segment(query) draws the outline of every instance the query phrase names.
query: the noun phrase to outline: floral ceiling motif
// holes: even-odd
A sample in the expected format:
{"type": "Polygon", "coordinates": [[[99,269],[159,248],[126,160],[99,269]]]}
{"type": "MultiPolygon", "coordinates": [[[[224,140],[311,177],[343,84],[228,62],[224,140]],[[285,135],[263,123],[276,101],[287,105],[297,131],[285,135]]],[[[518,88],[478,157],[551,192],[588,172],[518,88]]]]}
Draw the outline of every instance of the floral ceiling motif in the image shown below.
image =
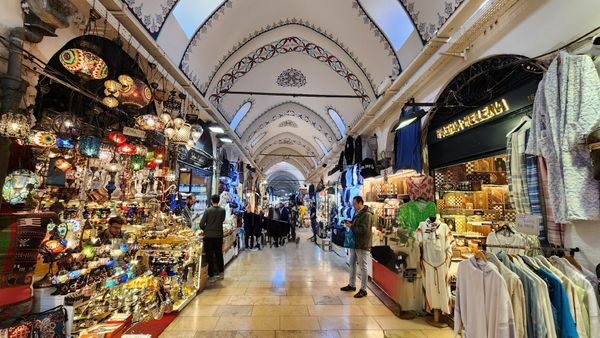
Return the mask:
{"type": "Polygon", "coordinates": [[[305,86],[307,82],[304,74],[300,71],[294,68],[290,68],[283,71],[278,77],[276,81],[276,84],[281,87],[295,87],[299,88],[305,86]]]}
{"type": "Polygon", "coordinates": [[[293,36],[294,37],[287,37],[263,46],[255,50],[243,58],[227,71],[216,84],[209,98],[217,107],[221,107],[221,102],[227,90],[231,89],[237,80],[247,74],[258,65],[271,59],[276,56],[294,52],[305,54],[320,62],[325,63],[335,72],[346,80],[356,95],[358,95],[362,103],[363,109],[366,109],[371,102],[371,99],[367,93],[366,89],[358,78],[343,62],[323,48],[302,38],[293,36]]]}
{"type": "Polygon", "coordinates": [[[278,126],[281,128],[289,127],[292,128],[298,128],[298,124],[293,121],[289,120],[284,120],[286,121],[282,121],[278,126]]]}
{"type": "Polygon", "coordinates": [[[177,0],[155,0],[151,1],[137,0],[122,0],[134,15],[147,32],[151,35],[153,39],[157,38],[164,24],[166,19],[170,14],[177,2],[177,0]]]}
{"type": "Polygon", "coordinates": [[[465,0],[449,0],[445,1],[433,0],[422,0],[418,1],[414,0],[399,0],[408,14],[409,14],[424,45],[438,34],[436,33],[456,11],[465,0]]]}
{"type": "Polygon", "coordinates": [[[259,154],[265,152],[269,149],[274,147],[289,146],[298,146],[302,148],[306,151],[305,155],[312,156],[317,156],[316,150],[304,140],[297,136],[289,133],[285,133],[273,137],[265,143],[261,145],[255,154],[259,154]]]}

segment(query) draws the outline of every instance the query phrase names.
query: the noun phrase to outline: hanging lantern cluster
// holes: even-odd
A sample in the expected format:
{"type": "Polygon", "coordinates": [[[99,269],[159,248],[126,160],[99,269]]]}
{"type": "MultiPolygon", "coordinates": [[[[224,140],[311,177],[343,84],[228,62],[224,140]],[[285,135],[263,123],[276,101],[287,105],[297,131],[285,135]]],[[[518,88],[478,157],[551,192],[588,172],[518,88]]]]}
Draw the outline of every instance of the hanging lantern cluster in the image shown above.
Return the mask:
{"type": "Polygon", "coordinates": [[[195,129],[193,134],[193,129],[191,125],[185,122],[183,118],[179,117],[172,119],[170,115],[163,113],[161,116],[161,120],[165,122],[169,126],[164,129],[165,137],[173,143],[178,144],[186,145],[189,147],[193,147],[196,142],[193,138],[193,135],[199,139],[202,134],[202,131],[195,129]]]}
{"type": "Polygon", "coordinates": [[[76,48],[72,48],[64,51],[60,54],[59,59],[62,65],[71,73],[87,80],[92,79],[97,80],[106,78],[108,74],[108,67],[102,58],[90,52],[76,48]]]}
{"type": "Polygon", "coordinates": [[[101,145],[101,141],[99,137],[93,136],[84,136],[79,139],[78,149],[81,155],[90,158],[98,156],[100,151],[101,145]]]}
{"type": "Polygon", "coordinates": [[[118,145],[122,144],[126,142],[126,136],[119,132],[110,132],[108,135],[109,140],[113,141],[114,143],[118,145]]]}
{"type": "Polygon", "coordinates": [[[2,198],[8,203],[12,205],[18,204],[23,202],[40,186],[40,181],[35,173],[29,170],[23,169],[18,169],[9,174],[6,178],[2,190],[2,198]]]}
{"type": "Polygon", "coordinates": [[[81,119],[70,112],[65,112],[60,114],[59,114],[52,119],[52,129],[57,135],[65,137],[71,136],[77,134],[81,127],[81,119]]]}
{"type": "Polygon", "coordinates": [[[126,107],[137,109],[147,106],[152,101],[152,92],[150,87],[140,80],[127,75],[119,75],[118,81],[110,80],[105,81],[104,85],[105,89],[104,90],[105,98],[102,99],[103,104],[110,108],[115,108],[120,104],[126,107]]]}
{"type": "Polygon", "coordinates": [[[7,112],[0,117],[0,136],[12,138],[22,138],[27,137],[31,126],[31,122],[28,116],[20,113],[11,112],[7,112]]]}
{"type": "Polygon", "coordinates": [[[113,146],[107,144],[103,144],[100,146],[100,150],[98,154],[98,157],[101,162],[106,163],[110,162],[113,159],[115,150],[113,146]]]}

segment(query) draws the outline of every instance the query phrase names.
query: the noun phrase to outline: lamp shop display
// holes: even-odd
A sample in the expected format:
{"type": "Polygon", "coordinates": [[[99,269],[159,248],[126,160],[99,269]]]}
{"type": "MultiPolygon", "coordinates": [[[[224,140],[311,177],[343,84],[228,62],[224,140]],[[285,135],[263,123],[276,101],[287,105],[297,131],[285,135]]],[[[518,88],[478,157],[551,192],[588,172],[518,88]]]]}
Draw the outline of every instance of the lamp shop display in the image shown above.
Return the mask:
{"type": "MultiPolygon", "coordinates": [[[[93,53],[73,47],[60,53],[60,61],[66,70],[88,83],[92,80],[104,80],[100,99],[108,109],[124,107],[133,114],[132,123],[107,130],[97,127],[76,107],[44,113],[44,121],[34,125],[35,120],[23,112],[5,113],[0,119],[0,136],[5,137],[33,156],[18,163],[19,168],[10,170],[3,183],[1,196],[4,209],[14,213],[51,213],[52,222],[40,225],[45,235],[35,255],[38,262],[18,280],[27,280],[33,288],[30,299],[37,299],[32,303],[64,305],[69,312],[64,330],[67,336],[75,337],[93,332],[95,327],[118,321],[127,327],[137,322],[159,319],[166,313],[180,310],[194,297],[201,287],[202,231],[194,231],[176,214],[178,169],[172,160],[178,144],[193,147],[200,139],[203,128],[189,124],[181,113],[157,113],[151,108],[135,114],[136,109],[147,107],[153,100],[152,90],[144,81],[128,75],[120,75],[115,79],[108,78],[110,65],[93,53]],[[141,129],[149,133],[163,133],[164,137],[141,138],[123,135],[124,127],[141,129]],[[118,217],[125,222],[120,231],[110,230],[109,219],[118,217]]],[[[22,316],[16,315],[2,324],[21,325],[22,316]]]]}

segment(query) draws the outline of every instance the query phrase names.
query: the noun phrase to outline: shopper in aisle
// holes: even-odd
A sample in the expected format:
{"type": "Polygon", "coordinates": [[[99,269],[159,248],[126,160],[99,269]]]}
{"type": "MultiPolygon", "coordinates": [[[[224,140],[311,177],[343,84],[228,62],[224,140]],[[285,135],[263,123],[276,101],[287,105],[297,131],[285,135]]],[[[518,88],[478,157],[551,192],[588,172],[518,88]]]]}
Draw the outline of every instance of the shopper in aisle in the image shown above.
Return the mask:
{"type": "Polygon", "coordinates": [[[355,294],[354,298],[361,298],[367,296],[367,284],[368,278],[367,271],[370,254],[372,232],[372,228],[375,218],[373,213],[368,206],[364,205],[364,199],[360,196],[353,197],[353,207],[357,211],[352,222],[346,220],[345,225],[348,226],[353,233],[355,238],[355,249],[349,249],[350,253],[350,271],[349,284],[341,289],[343,291],[356,291],[356,276],[357,262],[360,266],[361,272],[361,287],[358,293],[355,294]]]}
{"type": "Polygon", "coordinates": [[[245,210],[243,214],[243,219],[245,236],[245,249],[254,249],[254,242],[255,226],[256,228],[255,221],[255,217],[250,206],[246,204],[245,210]]]}
{"type": "Polygon", "coordinates": [[[211,207],[207,208],[202,217],[199,224],[200,228],[204,231],[204,249],[208,263],[208,273],[211,281],[219,280],[224,278],[224,260],[222,251],[223,241],[223,225],[226,213],[224,208],[219,207],[220,198],[219,195],[211,195],[211,207]]]}
{"type": "Polygon", "coordinates": [[[110,244],[113,238],[123,238],[122,227],[125,223],[125,219],[121,217],[117,216],[115,217],[111,217],[108,221],[108,228],[103,231],[99,236],[100,244],[104,245],[106,244],[110,244]]]}
{"type": "Polygon", "coordinates": [[[299,210],[299,226],[303,228],[304,226],[304,220],[306,215],[307,209],[303,204],[302,202],[301,202],[298,208],[299,210]]]}
{"type": "Polygon", "coordinates": [[[317,220],[317,216],[316,205],[313,203],[310,208],[310,213],[309,213],[311,225],[311,228],[313,233],[313,237],[311,237],[311,241],[316,242],[317,236],[317,225],[318,227],[317,220]]]}

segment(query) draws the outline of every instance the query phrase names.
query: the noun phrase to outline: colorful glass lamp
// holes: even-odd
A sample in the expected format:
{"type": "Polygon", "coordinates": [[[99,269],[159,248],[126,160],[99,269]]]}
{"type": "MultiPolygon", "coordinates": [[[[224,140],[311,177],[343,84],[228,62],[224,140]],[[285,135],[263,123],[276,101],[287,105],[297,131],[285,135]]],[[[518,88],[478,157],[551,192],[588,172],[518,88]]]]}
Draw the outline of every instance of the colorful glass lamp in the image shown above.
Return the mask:
{"type": "Polygon", "coordinates": [[[85,79],[94,79],[96,80],[105,78],[108,74],[108,67],[102,58],[90,52],[76,48],[72,48],[61,52],[59,59],[62,65],[71,73],[85,79]]]}
{"type": "Polygon", "coordinates": [[[79,139],[78,149],[81,155],[91,158],[92,157],[97,157],[100,151],[101,146],[101,142],[99,138],[95,136],[84,136],[79,139]]]}

